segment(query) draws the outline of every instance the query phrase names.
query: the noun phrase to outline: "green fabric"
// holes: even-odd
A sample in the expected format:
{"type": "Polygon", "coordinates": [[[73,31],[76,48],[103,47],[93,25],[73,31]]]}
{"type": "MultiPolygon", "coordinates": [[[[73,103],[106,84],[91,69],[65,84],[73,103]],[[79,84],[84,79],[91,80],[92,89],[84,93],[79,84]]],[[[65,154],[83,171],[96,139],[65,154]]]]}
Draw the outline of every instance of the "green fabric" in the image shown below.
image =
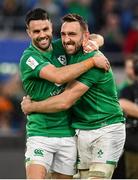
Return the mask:
{"type": "MultiPolygon", "coordinates": [[[[111,69],[107,72],[101,69],[95,68],[93,68],[78,78],[77,80],[89,87],[89,89],[77,102],[72,108],[73,112],[72,113],[72,122],[73,120],[72,126],[73,128],[90,130],[100,128],[105,126],[108,125],[121,122],[124,122],[124,119],[122,111],[119,104],[117,96],[117,92],[115,82],[113,76],[112,70],[111,69]]],[[[95,52],[84,55],[80,52],[74,57],[71,58],[70,63],[71,64],[75,63],[76,61],[78,62],[95,54],[100,52],[95,51],[95,52]]]]}
{"type": "MultiPolygon", "coordinates": [[[[46,53],[38,51],[32,44],[28,49],[27,48],[24,52],[21,58],[19,68],[20,66],[21,77],[26,94],[28,95],[34,100],[38,101],[46,99],[50,97],[61,93],[64,89],[64,85],[60,85],[52,83],[39,77],[40,70],[45,66],[51,63],[57,67],[60,67],[66,64],[65,53],[61,45],[61,41],[56,41],[53,45],[53,51],[45,52],[46,53]],[[28,64],[29,61],[29,66],[28,64]]],[[[44,113],[46,114],[38,113],[33,113],[27,116],[27,123],[26,127],[28,136],[38,136],[59,137],[67,137],[72,136],[74,135],[74,131],[70,126],[70,120],[68,111],[61,111],[63,112],[53,113],[44,113]]]]}

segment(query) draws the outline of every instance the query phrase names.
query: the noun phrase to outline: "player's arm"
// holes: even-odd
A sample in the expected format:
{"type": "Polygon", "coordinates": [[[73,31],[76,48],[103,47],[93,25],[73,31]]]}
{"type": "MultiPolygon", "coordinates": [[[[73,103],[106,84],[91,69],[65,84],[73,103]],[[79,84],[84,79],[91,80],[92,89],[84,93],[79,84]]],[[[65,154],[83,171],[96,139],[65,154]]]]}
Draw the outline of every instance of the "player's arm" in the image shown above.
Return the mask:
{"type": "Polygon", "coordinates": [[[120,104],[120,105],[125,113],[126,115],[131,116],[137,118],[138,118],[138,105],[129,100],[125,99],[123,99],[123,98],[119,100],[120,104]]]}
{"type": "Polygon", "coordinates": [[[97,45],[97,47],[99,47],[103,46],[104,42],[104,40],[103,36],[102,36],[99,34],[94,34],[94,33],[90,35],[90,41],[91,39],[93,43],[97,45]]]}
{"type": "MultiPolygon", "coordinates": [[[[94,56],[94,57],[82,62],[71,65],[65,66],[66,67],[57,68],[54,66],[50,65],[46,67],[43,68],[40,72],[40,77],[56,83],[61,84],[71,81],[75,79],[85,72],[89,70],[91,68],[95,66],[99,68],[103,68],[103,69],[107,70],[110,68],[110,64],[105,56],[102,55],[98,57],[96,56],[94,56]]],[[[94,50],[98,49],[98,47],[102,46],[104,42],[104,40],[102,36],[98,34],[91,34],[90,37],[90,42],[86,43],[85,46],[84,51],[89,49],[90,50],[86,52],[91,52],[94,50]]],[[[60,45],[59,48],[61,45],[61,40],[57,40],[55,44],[59,44],[60,41],[60,45]]]]}
{"type": "Polygon", "coordinates": [[[89,89],[89,87],[82,83],[78,81],[74,81],[70,83],[69,83],[66,88],[64,92],[58,95],[51,97],[46,100],[41,101],[37,102],[35,101],[31,101],[28,97],[24,97],[24,98],[21,104],[22,109],[25,114],[27,114],[33,112],[49,113],[63,111],[61,110],[66,110],[70,108],[85,92],[89,89]]]}
{"type": "Polygon", "coordinates": [[[131,116],[137,118],[138,118],[138,106],[134,101],[134,99],[133,90],[131,86],[130,86],[123,88],[120,93],[119,102],[121,107],[126,115],[131,116]]]}
{"type": "Polygon", "coordinates": [[[65,83],[73,80],[80,76],[80,75],[84,73],[95,66],[95,67],[102,68],[106,70],[108,70],[110,66],[109,62],[108,62],[106,57],[102,55],[100,56],[98,56],[92,57],[84,61],[77,63],[73,64],[58,68],[54,66],[51,64],[48,65],[43,67],[40,71],[39,76],[42,78],[52,82],[60,84],[64,84],[65,83]]]}

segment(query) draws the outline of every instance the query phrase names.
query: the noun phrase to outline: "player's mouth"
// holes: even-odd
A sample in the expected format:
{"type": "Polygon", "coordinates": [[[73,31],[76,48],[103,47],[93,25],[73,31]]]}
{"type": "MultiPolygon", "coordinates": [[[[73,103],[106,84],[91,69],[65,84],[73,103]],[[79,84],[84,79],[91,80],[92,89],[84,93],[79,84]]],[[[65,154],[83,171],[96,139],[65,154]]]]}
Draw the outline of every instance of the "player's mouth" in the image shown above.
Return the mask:
{"type": "Polygon", "coordinates": [[[43,45],[47,44],[49,42],[49,38],[42,38],[44,39],[39,39],[39,41],[38,42],[43,45]]]}
{"type": "Polygon", "coordinates": [[[74,45],[70,44],[71,45],[65,45],[65,46],[67,49],[74,48],[74,45]]]}
{"type": "Polygon", "coordinates": [[[74,48],[74,43],[73,42],[71,43],[64,43],[64,47],[67,49],[71,49],[74,48]]]}

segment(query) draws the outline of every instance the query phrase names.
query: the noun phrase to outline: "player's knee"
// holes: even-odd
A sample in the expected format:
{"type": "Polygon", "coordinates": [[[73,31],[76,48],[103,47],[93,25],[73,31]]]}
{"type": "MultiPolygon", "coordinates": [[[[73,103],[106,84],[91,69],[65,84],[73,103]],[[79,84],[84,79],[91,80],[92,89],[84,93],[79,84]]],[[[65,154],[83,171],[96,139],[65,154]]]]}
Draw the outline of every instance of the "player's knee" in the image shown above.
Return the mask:
{"type": "Polygon", "coordinates": [[[46,177],[47,172],[45,167],[41,165],[37,164],[31,164],[27,166],[26,169],[26,173],[27,179],[45,179],[46,177]]]}
{"type": "Polygon", "coordinates": [[[80,177],[78,178],[83,179],[88,179],[89,177],[89,170],[79,170],[80,177]]]}
{"type": "Polygon", "coordinates": [[[90,167],[89,174],[89,178],[92,178],[90,179],[95,178],[102,179],[106,178],[107,179],[111,179],[115,168],[115,165],[110,164],[98,163],[93,163],[90,167]]]}

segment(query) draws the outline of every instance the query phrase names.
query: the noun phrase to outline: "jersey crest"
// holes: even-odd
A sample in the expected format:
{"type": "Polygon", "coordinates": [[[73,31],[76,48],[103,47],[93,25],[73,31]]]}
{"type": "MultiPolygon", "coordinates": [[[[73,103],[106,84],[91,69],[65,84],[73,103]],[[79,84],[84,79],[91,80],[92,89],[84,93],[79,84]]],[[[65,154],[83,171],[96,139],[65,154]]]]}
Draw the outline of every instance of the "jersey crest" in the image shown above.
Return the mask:
{"type": "Polygon", "coordinates": [[[27,60],[26,63],[26,64],[34,70],[39,64],[34,58],[30,56],[27,60]]]}
{"type": "Polygon", "coordinates": [[[63,65],[67,65],[67,60],[65,55],[60,55],[58,58],[59,62],[63,65]]]}

